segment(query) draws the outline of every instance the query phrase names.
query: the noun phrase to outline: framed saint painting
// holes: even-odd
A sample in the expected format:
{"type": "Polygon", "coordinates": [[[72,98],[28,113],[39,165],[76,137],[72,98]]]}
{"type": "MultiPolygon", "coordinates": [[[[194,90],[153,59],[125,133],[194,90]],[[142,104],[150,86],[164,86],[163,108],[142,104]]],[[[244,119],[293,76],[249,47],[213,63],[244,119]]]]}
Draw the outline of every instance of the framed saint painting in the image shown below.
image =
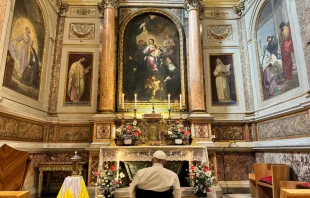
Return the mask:
{"type": "Polygon", "coordinates": [[[35,0],[16,0],[15,5],[8,48],[3,82],[3,86],[8,88],[14,91],[36,100],[40,99],[41,78],[44,69],[43,64],[44,60],[43,59],[45,51],[45,42],[46,30],[41,5],[35,0]]]}
{"type": "Polygon", "coordinates": [[[210,71],[211,87],[212,105],[236,105],[238,100],[236,92],[235,73],[234,54],[230,53],[227,53],[223,54],[210,54],[209,57],[210,62],[209,63],[210,71]]]}
{"type": "Polygon", "coordinates": [[[257,18],[255,31],[257,59],[261,86],[262,100],[266,100],[277,96],[283,93],[293,89],[299,86],[299,82],[294,48],[294,44],[292,37],[295,31],[291,28],[288,13],[288,1],[282,0],[266,0],[261,7],[257,18]]]}
{"type": "Polygon", "coordinates": [[[67,63],[66,78],[64,100],[64,105],[90,105],[91,97],[92,86],[93,60],[93,52],[68,52],[67,57],[67,63]]]}
{"type": "Polygon", "coordinates": [[[186,102],[185,97],[184,74],[184,39],[182,27],[178,20],[164,11],[153,9],[143,9],[127,17],[123,22],[121,26],[120,35],[121,40],[120,45],[119,61],[118,102],[118,109],[122,108],[122,93],[124,97],[125,108],[131,108],[135,100],[135,94],[137,94],[137,108],[143,108],[150,105],[154,102],[157,107],[167,108],[168,98],[168,94],[170,94],[171,107],[179,108],[180,104],[180,95],[183,96],[182,103],[184,109],[186,102]],[[157,13],[151,13],[155,10],[157,13]]]}

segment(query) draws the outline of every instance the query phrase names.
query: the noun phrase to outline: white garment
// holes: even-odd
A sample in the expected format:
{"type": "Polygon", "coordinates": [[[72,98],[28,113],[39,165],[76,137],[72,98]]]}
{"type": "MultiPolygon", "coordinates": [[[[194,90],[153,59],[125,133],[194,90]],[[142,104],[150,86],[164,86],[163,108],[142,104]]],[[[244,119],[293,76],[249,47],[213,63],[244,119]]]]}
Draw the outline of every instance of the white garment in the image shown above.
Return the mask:
{"type": "Polygon", "coordinates": [[[179,179],[176,173],[165,168],[160,164],[158,163],[154,163],[152,167],[142,169],[137,172],[134,179],[130,185],[129,189],[130,193],[130,197],[135,198],[135,186],[139,186],[137,187],[144,190],[150,190],[158,192],[163,192],[169,190],[171,186],[173,187],[174,191],[174,197],[177,198],[181,198],[180,184],[179,179]]]}
{"type": "Polygon", "coordinates": [[[81,181],[83,178],[81,176],[77,177],[73,177],[69,176],[65,178],[62,189],[62,195],[63,197],[65,193],[68,188],[70,189],[72,193],[74,198],[78,198],[80,193],[81,187],[81,181]]]}

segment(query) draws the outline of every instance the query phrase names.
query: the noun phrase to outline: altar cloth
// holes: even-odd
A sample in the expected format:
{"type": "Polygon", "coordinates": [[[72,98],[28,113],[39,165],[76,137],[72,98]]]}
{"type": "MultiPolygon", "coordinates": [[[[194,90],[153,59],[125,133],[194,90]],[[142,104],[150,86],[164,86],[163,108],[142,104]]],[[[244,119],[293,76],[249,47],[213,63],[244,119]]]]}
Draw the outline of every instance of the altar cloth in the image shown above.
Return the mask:
{"type": "Polygon", "coordinates": [[[89,196],[84,180],[82,176],[75,176],[73,177],[69,176],[67,177],[66,177],[62,186],[58,194],[57,198],[89,198],[89,196]]]}

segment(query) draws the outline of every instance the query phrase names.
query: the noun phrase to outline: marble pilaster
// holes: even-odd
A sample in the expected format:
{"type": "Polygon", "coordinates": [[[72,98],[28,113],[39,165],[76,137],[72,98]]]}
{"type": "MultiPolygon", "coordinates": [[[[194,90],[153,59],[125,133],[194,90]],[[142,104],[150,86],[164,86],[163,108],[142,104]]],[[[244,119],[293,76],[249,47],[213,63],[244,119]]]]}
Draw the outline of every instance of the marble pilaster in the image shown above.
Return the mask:
{"type": "Polygon", "coordinates": [[[188,12],[188,45],[188,61],[189,59],[188,66],[188,87],[191,89],[188,89],[189,99],[189,110],[191,113],[196,112],[205,112],[206,110],[205,105],[204,94],[203,71],[202,59],[201,38],[200,33],[199,14],[201,6],[201,0],[186,0],[185,8],[188,12]]]}
{"type": "Polygon", "coordinates": [[[4,22],[5,11],[6,9],[7,4],[6,0],[0,0],[0,36],[1,36],[3,28],[4,22]]]}
{"type": "Polygon", "coordinates": [[[103,11],[104,15],[102,37],[102,49],[101,58],[100,81],[100,87],[99,110],[100,112],[105,113],[114,112],[115,100],[115,96],[116,66],[116,62],[115,49],[116,45],[115,26],[115,11],[118,6],[117,0],[105,0],[101,3],[103,3],[103,11]]]}

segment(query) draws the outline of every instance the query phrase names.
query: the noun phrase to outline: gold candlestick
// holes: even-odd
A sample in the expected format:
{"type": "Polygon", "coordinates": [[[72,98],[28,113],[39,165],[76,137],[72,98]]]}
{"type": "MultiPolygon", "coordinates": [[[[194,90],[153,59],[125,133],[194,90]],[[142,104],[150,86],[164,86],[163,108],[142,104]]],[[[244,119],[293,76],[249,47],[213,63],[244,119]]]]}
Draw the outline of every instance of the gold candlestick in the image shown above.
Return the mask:
{"type": "Polygon", "coordinates": [[[180,109],[180,121],[184,120],[183,119],[183,111],[184,110],[180,109]]]}
{"type": "Polygon", "coordinates": [[[197,146],[196,137],[192,137],[191,147],[192,146],[197,146]]]}
{"type": "Polygon", "coordinates": [[[155,113],[154,104],[154,96],[153,96],[152,108],[152,110],[153,108],[152,113],[155,113]]]}
{"type": "Polygon", "coordinates": [[[136,109],[134,109],[134,119],[136,122],[136,109]]]}
{"type": "Polygon", "coordinates": [[[122,115],[121,120],[123,126],[125,124],[124,113],[124,109],[122,109],[122,115]]]}
{"type": "Polygon", "coordinates": [[[171,109],[169,109],[169,113],[168,118],[170,122],[171,119],[171,109]]]}

